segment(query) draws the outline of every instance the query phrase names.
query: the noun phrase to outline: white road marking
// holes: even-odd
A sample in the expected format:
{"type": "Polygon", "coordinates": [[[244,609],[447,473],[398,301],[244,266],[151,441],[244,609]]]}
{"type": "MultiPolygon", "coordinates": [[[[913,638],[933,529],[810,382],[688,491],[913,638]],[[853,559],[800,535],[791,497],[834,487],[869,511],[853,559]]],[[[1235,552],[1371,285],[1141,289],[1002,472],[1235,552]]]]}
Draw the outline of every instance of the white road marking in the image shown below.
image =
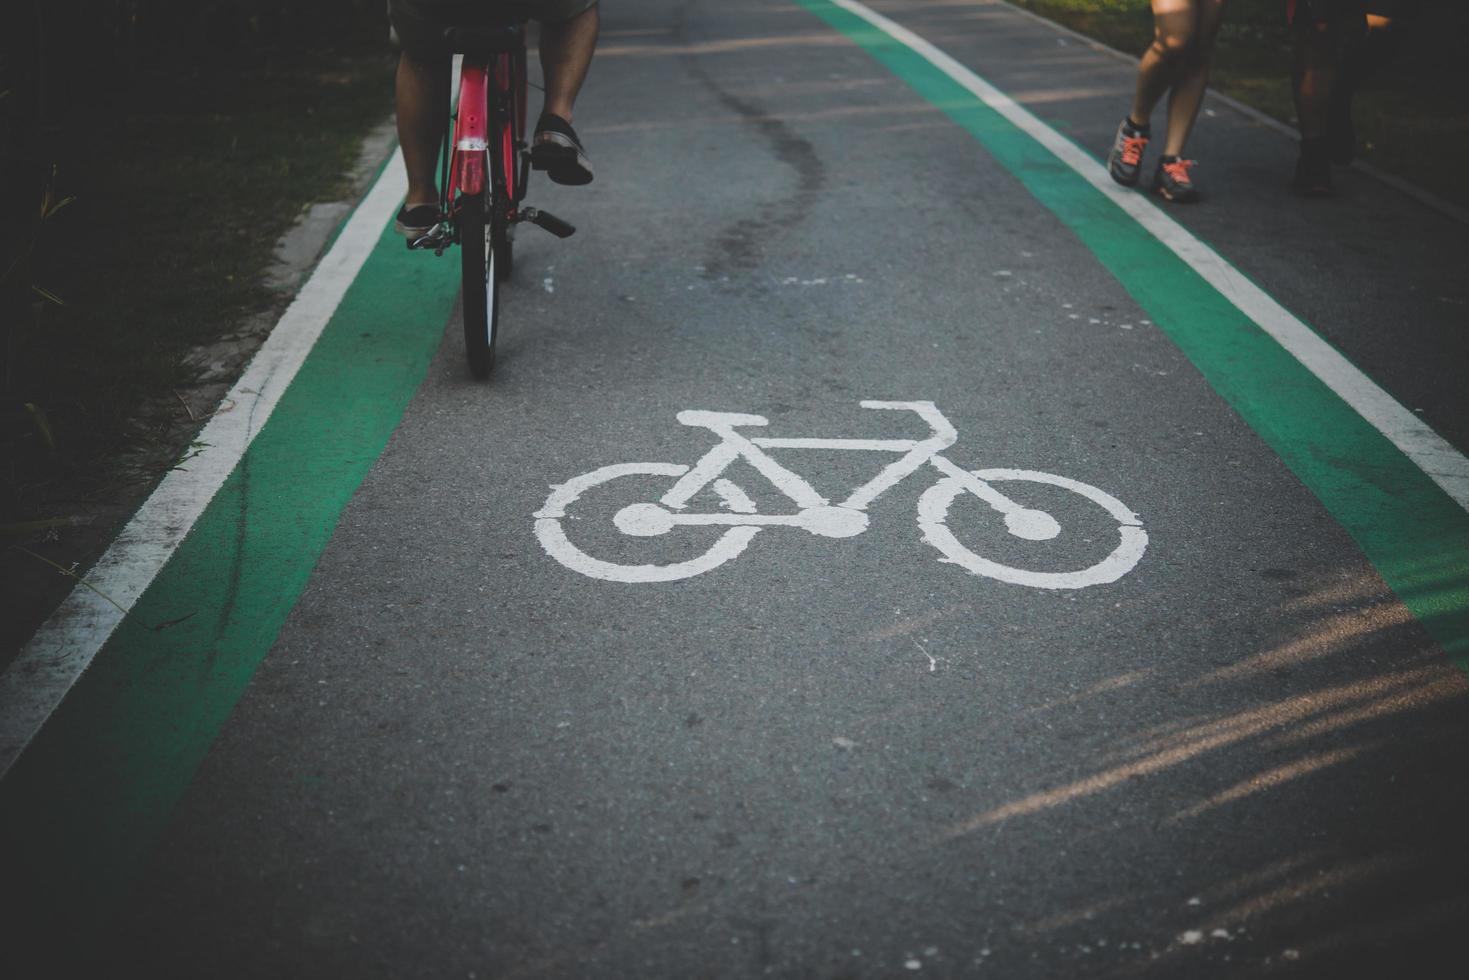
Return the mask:
{"type": "Polygon", "coordinates": [[[707,553],[692,560],[664,565],[620,565],[589,557],[571,544],[562,526],[565,510],[586,491],[615,479],[629,476],[646,475],[678,478],[689,471],[689,467],[679,464],[651,463],[629,463],[603,467],[553,488],[543,508],[535,514],[535,532],[544,549],[563,565],[589,577],[610,581],[644,583],[672,581],[697,575],[738,556],[759,531],[759,527],[733,527],[723,533],[707,553]]]}
{"type": "Polygon", "coordinates": [[[188,468],[171,470],[85,578],[93,588],[78,585],[25,646],[0,679],[0,776],[4,775],[94,657],[177,548],[265,424],[377,242],[388,219],[406,191],[406,175],[397,152],[231,391],[197,438],[202,450],[191,458],[188,468]]]}
{"type": "Polygon", "coordinates": [[[924,646],[915,639],[911,639],[914,645],[929,661],[929,673],[935,673],[938,659],[931,655],[924,646]]]}
{"type": "Polygon", "coordinates": [[[535,533],[548,555],[572,570],[600,580],[629,583],[671,582],[704,573],[739,555],[762,528],[790,528],[829,538],[854,537],[870,526],[866,508],[886,491],[927,464],[939,470],[940,480],[920,498],[918,522],[923,541],[971,573],[1022,586],[1049,589],[1077,589],[1116,581],[1138,564],[1148,541],[1137,516],[1110,494],[1076,480],[1034,471],[1003,469],[966,471],[939,454],[958,438],[954,428],[932,402],[862,401],[864,409],[913,411],[931,427],[930,437],[920,440],[783,437],[745,437],[736,427],[768,425],[765,417],[739,413],[688,410],[677,413],[680,424],[708,429],[721,440],[692,466],[670,463],[634,463],[607,465],[556,486],[535,516],[535,533]],[[1074,572],[1040,572],[1008,566],[977,555],[960,542],[947,523],[949,508],[958,496],[970,493],[1002,517],[1007,532],[1024,541],[1048,541],[1060,535],[1063,529],[1055,517],[1012,500],[994,486],[996,482],[1037,482],[1067,490],[1104,509],[1118,524],[1119,544],[1099,562],[1074,572]],[[673,533],[680,527],[726,528],[704,554],[678,563],[629,565],[593,558],[571,542],[564,522],[577,519],[568,512],[585,494],[617,479],[651,475],[675,481],[659,500],[631,502],[615,513],[611,525],[626,537],[650,538],[673,533]],[[767,448],[841,450],[903,454],[838,505],[832,505],[798,475],[763,452],[767,448]],[[760,515],[748,493],[721,475],[738,459],[748,463],[800,510],[760,515]],[[711,485],[723,504],[721,512],[686,512],[685,507],[711,485]]]}
{"type": "Polygon", "coordinates": [[[720,478],[714,482],[714,489],[721,498],[724,506],[735,513],[746,514],[754,514],[757,507],[744,491],[727,479],[720,478]]]}
{"type": "MultiPolygon", "coordinates": [[[[804,279],[794,276],[785,277],[778,281],[780,285],[819,286],[843,282],[852,283],[862,283],[866,281],[856,274],[849,273],[843,275],[839,280],[826,277],[820,277],[809,279],[804,279]]],[[[722,277],[725,281],[729,277],[722,277]]]]}
{"type": "Polygon", "coordinates": [[[857,16],[915,52],[1043,146],[1145,228],[1389,440],[1464,510],[1469,511],[1469,459],[1371,380],[1340,353],[1220,256],[1143,196],[1114,183],[1101,163],[946,53],[908,29],[854,0],[829,1],[857,16]]]}
{"type": "MultiPolygon", "coordinates": [[[[1144,554],[1148,538],[1136,516],[1117,499],[1094,487],[1063,477],[1036,471],[1006,469],[977,470],[971,475],[985,483],[1018,481],[1048,484],[1072,491],[1102,507],[1119,523],[1120,543],[1104,560],[1083,570],[1072,572],[1040,572],[1003,565],[975,554],[959,541],[947,524],[948,510],[956,497],[971,488],[952,476],[929,489],[919,501],[919,522],[925,542],[934,546],[952,562],[975,574],[1022,586],[1053,590],[1076,589],[1115,582],[1134,568],[1144,554]]],[[[1018,537],[1030,535],[1012,530],[1018,537]]]]}

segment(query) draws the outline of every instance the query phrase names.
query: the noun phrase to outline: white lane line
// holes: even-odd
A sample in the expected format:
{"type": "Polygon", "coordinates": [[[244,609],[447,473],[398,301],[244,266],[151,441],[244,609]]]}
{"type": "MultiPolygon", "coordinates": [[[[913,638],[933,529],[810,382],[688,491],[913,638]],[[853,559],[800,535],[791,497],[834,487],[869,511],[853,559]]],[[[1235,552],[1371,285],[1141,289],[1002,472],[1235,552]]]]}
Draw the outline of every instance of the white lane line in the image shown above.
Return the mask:
{"type": "Polygon", "coordinates": [[[1469,511],[1469,461],[1442,437],[1359,370],[1350,361],[1216,253],[1143,196],[1117,185],[1098,161],[947,54],[908,29],[852,0],[829,0],[833,4],[858,16],[922,57],[1049,150],[1157,238],[1389,440],[1464,510],[1469,511]]]}
{"type": "Polygon", "coordinates": [[[171,470],[85,578],[97,591],[79,584],[40,628],[0,678],[0,778],[10,768],[122,620],[175,551],[267,421],[381,236],[387,219],[406,192],[406,174],[397,152],[230,392],[197,438],[204,450],[190,459],[186,469],[171,470]]]}

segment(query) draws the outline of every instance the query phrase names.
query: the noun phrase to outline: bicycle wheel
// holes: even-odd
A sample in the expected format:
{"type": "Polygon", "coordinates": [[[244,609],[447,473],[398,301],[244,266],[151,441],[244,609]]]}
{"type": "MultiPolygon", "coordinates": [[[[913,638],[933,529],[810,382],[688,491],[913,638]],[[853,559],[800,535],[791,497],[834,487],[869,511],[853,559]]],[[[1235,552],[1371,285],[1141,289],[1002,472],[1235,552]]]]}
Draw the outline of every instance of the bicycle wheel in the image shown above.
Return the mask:
{"type": "Polygon", "coordinates": [[[480,194],[462,197],[458,215],[459,235],[462,266],[463,300],[462,305],[466,352],[472,374],[477,378],[486,378],[494,366],[499,300],[499,277],[495,270],[496,251],[492,245],[493,217],[487,223],[486,195],[480,194]]]}
{"type": "MultiPolygon", "coordinates": [[[[1148,537],[1136,515],[1116,498],[1093,486],[1068,478],[1036,471],[1012,469],[972,470],[972,476],[989,484],[1010,482],[1031,483],[1056,487],[1075,493],[1106,512],[1118,525],[1118,544],[1097,563],[1076,571],[1050,572],[1016,568],[983,557],[961,543],[947,523],[950,508],[956,499],[971,490],[957,477],[944,477],[920,498],[918,522],[925,542],[936,548],[950,561],[975,574],[1014,584],[1043,589],[1076,589],[1115,582],[1134,568],[1146,549],[1148,537]]],[[[1024,538],[1035,540],[1051,536],[1020,534],[1024,538]]],[[[1052,520],[1054,534],[1060,528],[1052,520]]]]}
{"type": "Polygon", "coordinates": [[[495,159],[493,174],[495,205],[492,215],[491,242],[495,257],[495,270],[500,282],[510,279],[514,261],[514,226],[508,218],[525,193],[521,185],[522,176],[518,161],[524,123],[524,108],[526,87],[524,58],[515,54],[502,54],[497,62],[495,80],[498,95],[496,101],[496,116],[499,122],[490,152],[495,159]]]}

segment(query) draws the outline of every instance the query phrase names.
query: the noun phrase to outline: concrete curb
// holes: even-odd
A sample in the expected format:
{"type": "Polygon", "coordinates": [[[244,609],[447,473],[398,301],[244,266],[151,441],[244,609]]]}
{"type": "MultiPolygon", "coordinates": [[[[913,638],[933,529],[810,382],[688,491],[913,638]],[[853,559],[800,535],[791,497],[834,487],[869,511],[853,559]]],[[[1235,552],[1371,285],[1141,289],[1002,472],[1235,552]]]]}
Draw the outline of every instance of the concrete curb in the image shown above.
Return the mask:
{"type": "Polygon", "coordinates": [[[392,116],[366,134],[357,160],[351,171],[352,193],[348,199],[313,204],[304,211],[295,225],[278,240],[274,249],[275,262],[266,274],[267,285],[278,292],[293,294],[299,289],[337,231],[366,194],[373,178],[396,146],[396,125],[392,116]]]}

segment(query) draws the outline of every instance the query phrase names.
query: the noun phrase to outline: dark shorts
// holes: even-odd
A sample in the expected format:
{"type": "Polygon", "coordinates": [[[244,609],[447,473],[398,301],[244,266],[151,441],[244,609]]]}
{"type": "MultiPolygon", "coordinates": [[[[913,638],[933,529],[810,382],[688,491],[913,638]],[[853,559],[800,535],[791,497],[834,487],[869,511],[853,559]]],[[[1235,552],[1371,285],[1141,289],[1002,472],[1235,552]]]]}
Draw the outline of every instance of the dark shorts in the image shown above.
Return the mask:
{"type": "Polygon", "coordinates": [[[571,19],[597,4],[597,0],[388,0],[388,10],[392,25],[400,45],[411,53],[428,55],[449,53],[443,37],[447,27],[469,26],[510,16],[519,19],[555,24],[571,19]]]}

